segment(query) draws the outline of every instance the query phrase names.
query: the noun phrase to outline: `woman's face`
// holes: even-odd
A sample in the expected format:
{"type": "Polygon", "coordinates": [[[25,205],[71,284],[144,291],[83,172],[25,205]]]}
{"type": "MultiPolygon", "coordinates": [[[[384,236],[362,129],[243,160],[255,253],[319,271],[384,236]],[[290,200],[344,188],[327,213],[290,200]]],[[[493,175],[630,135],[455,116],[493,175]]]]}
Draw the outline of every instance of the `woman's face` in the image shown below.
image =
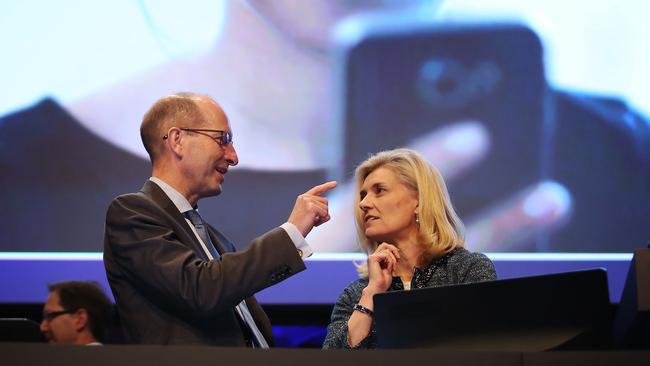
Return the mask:
{"type": "Polygon", "coordinates": [[[417,193],[410,190],[402,183],[391,169],[384,167],[380,167],[369,174],[363,182],[360,192],[360,208],[363,214],[363,219],[366,236],[378,242],[385,242],[395,244],[399,241],[418,234],[418,226],[415,220],[415,215],[418,205],[417,193]]]}

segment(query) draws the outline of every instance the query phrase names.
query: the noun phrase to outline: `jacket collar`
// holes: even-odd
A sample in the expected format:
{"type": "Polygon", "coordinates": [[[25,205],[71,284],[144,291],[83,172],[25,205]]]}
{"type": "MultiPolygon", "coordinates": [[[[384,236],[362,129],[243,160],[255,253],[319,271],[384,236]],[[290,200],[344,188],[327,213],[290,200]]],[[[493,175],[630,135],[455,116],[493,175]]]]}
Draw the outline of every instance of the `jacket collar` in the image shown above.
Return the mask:
{"type": "MultiPolygon", "coordinates": [[[[183,243],[195,251],[200,258],[207,260],[207,257],[200,243],[194,234],[183,214],[178,209],[174,203],[160,187],[155,183],[147,179],[140,191],[145,195],[149,197],[181,226],[186,234],[192,242],[190,246],[189,243],[183,243]]],[[[211,235],[210,235],[217,248],[218,251],[220,251],[219,245],[216,243],[216,239],[211,235]]]]}

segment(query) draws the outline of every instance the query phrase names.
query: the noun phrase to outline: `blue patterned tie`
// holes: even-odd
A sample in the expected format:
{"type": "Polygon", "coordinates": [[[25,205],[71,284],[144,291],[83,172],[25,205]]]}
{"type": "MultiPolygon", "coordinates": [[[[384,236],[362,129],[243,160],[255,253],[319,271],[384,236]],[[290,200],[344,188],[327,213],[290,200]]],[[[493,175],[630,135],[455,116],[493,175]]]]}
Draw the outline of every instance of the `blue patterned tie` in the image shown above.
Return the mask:
{"type": "Polygon", "coordinates": [[[213,244],[208,234],[207,229],[201,217],[196,210],[185,211],[184,215],[194,226],[199,236],[212,257],[212,258],[216,260],[220,258],[220,256],[213,244]]]}
{"type": "MultiPolygon", "coordinates": [[[[236,311],[241,320],[246,324],[252,336],[253,348],[269,348],[269,346],[261,332],[257,326],[244,300],[235,307],[236,311]]],[[[205,247],[214,260],[218,260],[220,256],[212,242],[208,234],[207,228],[202,219],[196,210],[185,211],[184,215],[194,226],[199,236],[205,245],[205,247]]]]}

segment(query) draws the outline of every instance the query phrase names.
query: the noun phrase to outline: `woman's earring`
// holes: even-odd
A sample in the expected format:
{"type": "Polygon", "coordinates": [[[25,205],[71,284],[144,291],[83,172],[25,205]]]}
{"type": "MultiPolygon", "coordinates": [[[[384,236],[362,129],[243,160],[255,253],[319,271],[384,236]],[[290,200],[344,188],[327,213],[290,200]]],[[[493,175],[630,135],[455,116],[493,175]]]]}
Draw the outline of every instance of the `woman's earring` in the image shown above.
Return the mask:
{"type": "Polygon", "coordinates": [[[417,213],[415,213],[415,220],[416,224],[420,225],[419,224],[419,217],[417,213]]]}

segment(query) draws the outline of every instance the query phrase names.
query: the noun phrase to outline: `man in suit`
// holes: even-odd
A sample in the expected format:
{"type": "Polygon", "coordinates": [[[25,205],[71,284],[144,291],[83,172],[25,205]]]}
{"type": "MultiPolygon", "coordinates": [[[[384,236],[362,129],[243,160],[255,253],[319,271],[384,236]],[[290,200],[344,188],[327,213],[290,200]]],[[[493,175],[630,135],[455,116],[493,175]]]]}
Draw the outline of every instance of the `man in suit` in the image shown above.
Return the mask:
{"type": "Polygon", "coordinates": [[[209,97],[190,93],[180,93],[159,99],[145,115],[141,127],[141,137],[153,165],[152,176],[139,192],[116,197],[109,206],[106,219],[104,251],[104,263],[128,342],[152,344],[201,344],[227,346],[249,346],[265,348],[273,343],[270,322],[252,295],[257,292],[305,269],[303,258],[312,253],[304,238],[313,228],[329,220],[327,200],[320,195],[335,186],[336,182],[329,182],[315,187],[298,197],[287,222],[255,239],[242,252],[234,252],[234,245],[215,229],[204,223],[197,210],[197,203],[202,198],[220,194],[225,176],[231,166],[237,165],[238,157],[232,142],[232,132],[227,117],[219,105],[209,97]]]}

